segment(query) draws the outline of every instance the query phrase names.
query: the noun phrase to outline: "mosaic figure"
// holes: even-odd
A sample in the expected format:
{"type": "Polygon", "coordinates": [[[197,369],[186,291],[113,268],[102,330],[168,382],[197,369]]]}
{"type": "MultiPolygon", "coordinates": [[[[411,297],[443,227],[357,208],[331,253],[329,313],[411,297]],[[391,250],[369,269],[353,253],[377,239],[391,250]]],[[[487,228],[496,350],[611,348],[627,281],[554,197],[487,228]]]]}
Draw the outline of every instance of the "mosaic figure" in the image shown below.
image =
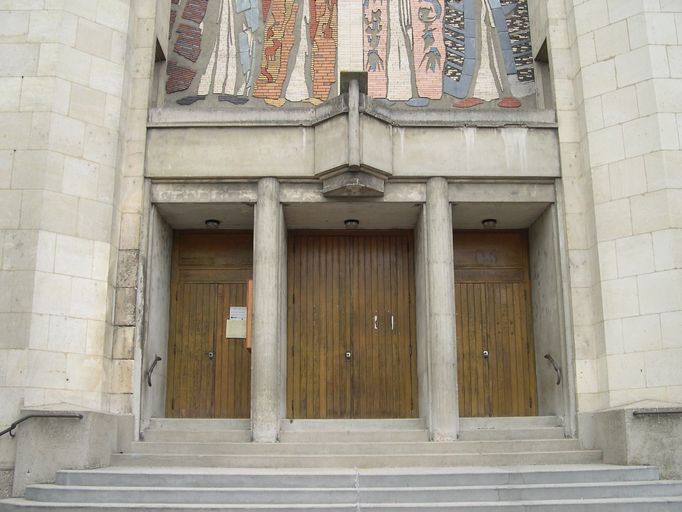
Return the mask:
{"type": "MultiPolygon", "coordinates": [[[[229,100],[233,100],[233,96],[249,97],[251,94],[255,78],[254,70],[257,66],[258,56],[255,47],[255,43],[260,24],[260,0],[223,0],[217,13],[217,33],[212,46],[210,58],[204,72],[201,76],[197,94],[203,96],[210,93],[226,95],[229,100]]],[[[203,22],[201,26],[203,31],[203,22]]]]}
{"type": "Polygon", "coordinates": [[[263,98],[266,103],[277,106],[283,105],[285,101],[306,101],[316,104],[326,100],[336,80],[337,16],[336,0],[270,0],[268,6],[270,10],[265,19],[265,38],[261,63],[260,74],[256,82],[254,97],[263,98]]]}
{"type": "Polygon", "coordinates": [[[460,107],[468,107],[498,98],[504,98],[501,106],[516,107],[521,105],[517,98],[532,94],[532,56],[528,23],[527,0],[446,0],[444,22],[446,57],[443,70],[444,77],[443,88],[445,93],[463,101],[454,104],[460,107]]]}

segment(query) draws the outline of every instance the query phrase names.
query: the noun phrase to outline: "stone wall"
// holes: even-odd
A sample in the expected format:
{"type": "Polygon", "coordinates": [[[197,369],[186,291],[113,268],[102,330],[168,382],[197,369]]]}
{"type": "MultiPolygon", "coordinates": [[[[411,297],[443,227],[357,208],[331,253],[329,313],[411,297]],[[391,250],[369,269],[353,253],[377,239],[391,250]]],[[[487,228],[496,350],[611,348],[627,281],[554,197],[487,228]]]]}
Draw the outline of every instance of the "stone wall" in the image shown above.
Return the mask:
{"type": "Polygon", "coordinates": [[[682,269],[680,265],[680,215],[680,182],[673,171],[681,161],[679,125],[682,106],[675,91],[682,87],[680,66],[682,6],[676,1],[649,2],[644,0],[570,0],[530,3],[535,48],[539,48],[546,36],[556,98],[561,146],[562,179],[570,263],[579,411],[590,411],[644,399],[680,401],[682,381],[678,369],[682,362],[682,269]],[[547,26],[545,35],[537,28],[547,26]]]}
{"type": "Polygon", "coordinates": [[[682,5],[674,1],[594,1],[576,2],[574,13],[580,66],[579,82],[584,100],[584,124],[581,135],[589,161],[594,206],[599,280],[598,289],[603,313],[604,343],[602,378],[608,390],[608,405],[613,406],[644,399],[678,401],[682,395],[682,334],[682,252],[682,219],[679,207],[682,197],[679,164],[682,160],[679,128],[682,109],[679,92],[682,87],[682,5]]]}
{"type": "MultiPolygon", "coordinates": [[[[4,92],[0,105],[0,318],[0,427],[17,419],[21,408],[63,403],[98,411],[127,412],[131,410],[134,329],[134,315],[126,317],[124,312],[135,312],[139,238],[147,115],[157,30],[167,39],[167,25],[154,26],[158,3],[167,14],[170,0],[114,0],[54,2],[19,0],[0,3],[0,86],[4,92]]],[[[0,468],[14,465],[16,442],[8,437],[0,438],[0,468]]]]}
{"type": "MultiPolygon", "coordinates": [[[[107,376],[111,373],[110,278],[115,267],[112,222],[115,200],[114,186],[117,170],[118,143],[128,31],[129,7],[127,1],[113,0],[105,2],[54,2],[47,6],[44,1],[13,1],[0,4],[0,82],[3,94],[0,116],[0,262],[0,402],[0,424],[5,425],[18,417],[20,408],[51,403],[66,402],[98,410],[109,409],[107,376]]],[[[15,445],[11,438],[0,438],[0,466],[13,465],[15,445]]]]}

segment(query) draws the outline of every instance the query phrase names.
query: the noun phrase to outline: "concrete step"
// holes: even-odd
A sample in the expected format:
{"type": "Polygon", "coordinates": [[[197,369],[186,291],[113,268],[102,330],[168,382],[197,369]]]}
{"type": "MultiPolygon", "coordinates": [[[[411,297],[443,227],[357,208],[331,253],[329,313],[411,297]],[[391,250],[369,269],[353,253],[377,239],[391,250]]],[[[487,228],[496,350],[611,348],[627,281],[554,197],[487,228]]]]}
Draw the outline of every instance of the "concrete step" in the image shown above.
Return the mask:
{"type": "Polygon", "coordinates": [[[517,440],[540,439],[561,439],[565,438],[564,427],[535,427],[533,428],[493,429],[482,429],[460,430],[460,440],[465,441],[473,441],[478,440],[482,441],[491,440],[517,440]]]}
{"type": "Polygon", "coordinates": [[[151,418],[148,430],[167,430],[178,431],[182,430],[191,432],[198,431],[214,431],[237,430],[250,430],[250,419],[223,419],[201,418],[151,418]]]}
{"type": "Polygon", "coordinates": [[[130,453],[163,454],[184,454],[207,455],[213,454],[248,455],[345,455],[374,454],[378,455],[405,454],[472,453],[543,452],[579,450],[580,446],[578,440],[568,439],[551,440],[486,441],[464,441],[435,443],[427,442],[341,442],[316,443],[312,442],[294,443],[209,443],[199,442],[185,443],[163,442],[133,442],[130,453]]]}
{"type": "Polygon", "coordinates": [[[570,451],[500,453],[467,454],[427,453],[379,455],[229,455],[148,454],[134,453],[112,455],[111,464],[115,466],[165,466],[226,467],[280,468],[289,467],[342,467],[346,468],[452,466],[542,464],[578,464],[600,462],[603,458],[600,450],[576,450],[570,451]]]}
{"type": "Polygon", "coordinates": [[[250,504],[254,505],[289,504],[295,505],[325,503],[335,504],[374,503],[408,503],[417,504],[432,503],[473,502],[559,500],[648,497],[682,496],[682,482],[652,482],[622,482],[539,485],[515,485],[436,487],[388,487],[364,489],[351,486],[343,488],[298,488],[294,487],[250,488],[138,487],[34,485],[28,488],[25,496],[27,500],[46,502],[67,502],[71,503],[100,501],[114,503],[157,503],[166,502],[180,504],[250,504]]]}
{"type": "Polygon", "coordinates": [[[272,511],[407,511],[572,512],[633,512],[638,511],[669,512],[682,510],[682,482],[659,481],[657,468],[587,464],[581,465],[516,466],[508,467],[452,467],[365,469],[262,469],[115,467],[97,470],[59,471],[56,485],[33,485],[28,488],[25,498],[0,501],[2,512],[63,511],[93,512],[97,511],[120,512],[136,510],[141,512],[216,510],[237,512],[272,511]]]}
{"type": "Polygon", "coordinates": [[[460,418],[460,429],[464,430],[481,429],[508,429],[529,428],[552,427],[559,427],[564,425],[562,419],[556,416],[523,416],[521,417],[466,417],[460,418]]]}
{"type": "Polygon", "coordinates": [[[195,512],[199,510],[238,512],[270,511],[275,512],[322,512],[332,510],[342,512],[353,512],[378,510],[384,512],[402,512],[414,510],[425,512],[463,511],[490,512],[614,512],[679,512],[682,508],[682,497],[663,497],[661,498],[627,498],[605,499],[491,502],[427,503],[422,504],[400,503],[386,503],[351,505],[341,504],[271,505],[261,506],[253,505],[169,504],[165,503],[157,504],[138,503],[118,504],[96,502],[92,503],[44,503],[18,499],[6,500],[3,504],[2,512],[44,512],[48,511],[107,512],[166,512],[195,512]]]}
{"type": "Polygon", "coordinates": [[[177,487],[328,487],[335,488],[361,486],[365,488],[384,487],[478,486],[485,485],[550,485],[558,483],[571,483],[647,481],[656,481],[660,477],[657,468],[648,466],[617,466],[601,464],[581,465],[556,465],[497,467],[403,468],[357,470],[353,469],[241,469],[205,468],[113,467],[94,470],[67,470],[58,472],[56,480],[57,485],[177,487]]]}
{"type": "Polygon", "coordinates": [[[210,442],[214,443],[229,442],[248,442],[252,439],[250,430],[217,430],[199,431],[181,430],[159,429],[153,429],[144,431],[144,442],[210,442]]]}
{"type": "Polygon", "coordinates": [[[291,443],[302,442],[322,443],[333,442],[381,442],[385,441],[400,442],[420,442],[429,440],[428,432],[424,429],[415,430],[405,429],[397,430],[371,430],[351,431],[347,430],[335,431],[331,430],[325,431],[280,431],[279,437],[281,442],[291,443]]]}
{"type": "Polygon", "coordinates": [[[389,430],[426,430],[426,424],[425,419],[421,418],[400,418],[396,419],[295,419],[293,420],[287,419],[280,421],[280,430],[288,432],[295,431],[366,431],[389,430]]]}

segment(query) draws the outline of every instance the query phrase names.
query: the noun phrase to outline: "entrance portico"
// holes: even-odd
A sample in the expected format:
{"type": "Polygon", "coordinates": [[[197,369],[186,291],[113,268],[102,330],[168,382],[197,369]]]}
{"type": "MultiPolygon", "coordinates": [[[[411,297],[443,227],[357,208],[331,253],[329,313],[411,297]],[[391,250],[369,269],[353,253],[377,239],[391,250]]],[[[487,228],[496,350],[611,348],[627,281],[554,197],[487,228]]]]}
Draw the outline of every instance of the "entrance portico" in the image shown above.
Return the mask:
{"type": "MultiPolygon", "coordinates": [[[[151,195],[155,210],[180,228],[200,227],[201,218],[190,215],[189,201],[201,197],[201,214],[216,218],[224,217],[229,227],[252,228],[254,237],[253,272],[255,278],[251,408],[250,412],[253,440],[269,442],[278,440],[281,419],[312,417],[420,417],[425,419],[432,440],[457,439],[461,394],[457,389],[457,350],[462,348],[457,338],[455,262],[453,258],[453,229],[475,227],[472,221],[482,214],[500,216],[499,229],[527,229],[532,255],[541,244],[550,245],[549,232],[539,236],[536,224],[546,216],[553,217],[554,183],[516,184],[486,184],[488,196],[499,200],[492,202],[465,201],[463,196],[476,199],[477,187],[469,183],[455,183],[437,177],[421,183],[387,183],[385,197],[345,200],[324,198],[319,184],[290,182],[267,178],[257,183],[239,183],[232,186],[204,184],[199,191],[192,185],[163,183],[153,184],[151,195]],[[301,408],[301,396],[321,398],[320,379],[324,378],[324,386],[336,385],[333,369],[322,377],[323,366],[318,357],[340,357],[344,364],[345,349],[334,355],[320,351],[310,361],[311,373],[297,389],[294,381],[297,369],[290,350],[294,346],[294,358],[298,356],[293,337],[307,336],[305,332],[295,331],[291,316],[302,313],[291,294],[293,284],[304,274],[310,279],[303,287],[317,286],[310,304],[321,307],[327,300],[330,311],[341,303],[327,295],[346,280],[317,268],[324,279],[318,287],[310,274],[316,271],[312,260],[296,261],[292,255],[296,247],[314,249],[310,243],[296,246],[297,233],[310,235],[309,240],[332,236],[372,238],[371,234],[403,237],[408,243],[386,259],[388,269],[380,276],[387,290],[405,289],[407,309],[414,307],[413,322],[405,339],[405,352],[412,362],[403,366],[400,360],[401,348],[389,344],[377,352],[365,375],[372,375],[376,365],[399,363],[399,378],[407,372],[410,391],[409,400],[401,398],[400,391],[390,400],[410,401],[406,408],[379,415],[373,408],[356,409],[359,413],[322,413],[301,408]],[[279,225],[277,231],[262,227],[258,220],[259,212],[273,212],[279,225]],[[358,218],[361,228],[355,232],[338,230],[347,218],[358,218]],[[401,265],[406,265],[407,279],[400,280],[405,271],[391,268],[392,262],[404,252],[409,255],[401,265]],[[260,289],[258,283],[258,271],[264,264],[269,275],[260,289]],[[245,197],[255,206],[255,215],[243,206],[245,197]],[[396,348],[384,361],[379,352],[396,348]],[[446,255],[429,259],[429,254],[446,255]],[[262,314],[264,307],[269,308],[270,314],[262,314]]],[[[533,360],[524,372],[537,373],[541,382],[539,408],[531,413],[564,415],[563,402],[545,383],[554,370],[533,360]]],[[[350,340],[349,333],[341,333],[341,321],[330,314],[324,317],[333,334],[350,340]]],[[[545,325],[535,317],[530,323],[531,330],[545,325]]],[[[370,254],[368,267],[370,282],[375,268],[370,254]]],[[[539,275],[540,283],[552,280],[550,275],[539,275]]],[[[311,331],[308,344],[321,337],[311,331]]],[[[361,388],[351,386],[346,393],[359,393],[361,388]]],[[[389,341],[390,334],[383,337],[379,329],[379,340],[389,341]]],[[[391,316],[382,319],[388,328],[391,316]]],[[[394,330],[400,320],[394,316],[394,330]]],[[[384,371],[385,382],[392,381],[384,371]]],[[[361,357],[354,349],[352,356],[361,357]]],[[[553,353],[561,353],[558,345],[553,353]]]]}

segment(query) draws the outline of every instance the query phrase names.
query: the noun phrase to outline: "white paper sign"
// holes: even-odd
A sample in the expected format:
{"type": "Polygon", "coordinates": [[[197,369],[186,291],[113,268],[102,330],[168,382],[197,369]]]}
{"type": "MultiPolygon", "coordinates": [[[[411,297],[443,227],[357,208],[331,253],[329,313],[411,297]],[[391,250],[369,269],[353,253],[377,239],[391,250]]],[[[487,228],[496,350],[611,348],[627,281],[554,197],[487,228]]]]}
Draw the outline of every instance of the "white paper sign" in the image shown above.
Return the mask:
{"type": "Polygon", "coordinates": [[[247,307],[230,307],[229,316],[229,320],[247,320],[247,307]]]}

